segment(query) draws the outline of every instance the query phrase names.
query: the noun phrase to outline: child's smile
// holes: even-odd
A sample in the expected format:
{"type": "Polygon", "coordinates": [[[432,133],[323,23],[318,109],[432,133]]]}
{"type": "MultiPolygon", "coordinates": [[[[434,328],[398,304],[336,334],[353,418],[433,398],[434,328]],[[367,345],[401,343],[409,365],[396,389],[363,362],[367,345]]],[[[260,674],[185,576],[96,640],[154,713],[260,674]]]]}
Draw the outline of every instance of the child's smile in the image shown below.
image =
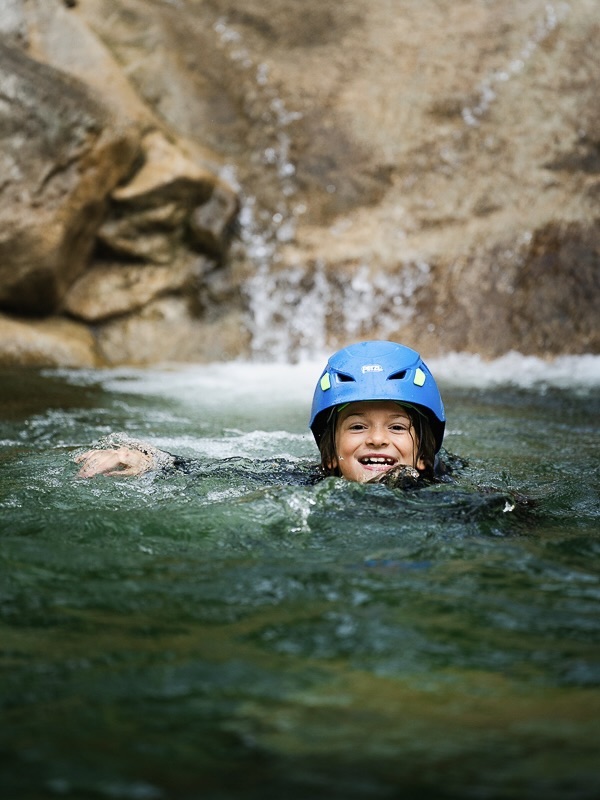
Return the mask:
{"type": "Polygon", "coordinates": [[[418,441],[409,416],[395,401],[364,401],[350,404],[340,412],[336,432],[336,459],[339,470],[346,479],[362,483],[401,464],[422,469],[424,465],[420,460],[417,464],[418,441]]]}

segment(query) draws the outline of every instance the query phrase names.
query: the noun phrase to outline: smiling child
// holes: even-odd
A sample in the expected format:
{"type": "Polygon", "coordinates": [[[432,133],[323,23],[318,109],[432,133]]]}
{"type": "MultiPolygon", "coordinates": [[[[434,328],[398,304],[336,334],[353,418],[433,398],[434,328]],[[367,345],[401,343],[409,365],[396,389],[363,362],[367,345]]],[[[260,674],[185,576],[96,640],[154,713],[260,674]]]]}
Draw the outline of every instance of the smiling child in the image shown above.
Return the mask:
{"type": "MultiPolygon", "coordinates": [[[[441,446],[445,427],[445,413],[439,390],[431,373],[417,352],[405,346],[390,341],[368,341],[348,346],[331,356],[315,388],[309,425],[321,454],[321,476],[338,476],[354,482],[384,482],[398,475],[416,480],[434,478],[435,457],[441,446]]],[[[183,460],[135,440],[127,440],[118,448],[89,450],[74,459],[82,464],[78,477],[92,477],[99,474],[114,476],[138,475],[150,470],[181,466],[183,460]]]]}
{"type": "Polygon", "coordinates": [[[441,446],[445,428],[445,412],[437,385],[430,371],[417,352],[403,345],[386,341],[368,341],[348,346],[331,356],[316,386],[312,406],[310,426],[321,453],[321,469],[325,475],[334,475],[358,482],[382,482],[388,473],[405,466],[404,474],[430,479],[434,477],[435,457],[441,446]]]}

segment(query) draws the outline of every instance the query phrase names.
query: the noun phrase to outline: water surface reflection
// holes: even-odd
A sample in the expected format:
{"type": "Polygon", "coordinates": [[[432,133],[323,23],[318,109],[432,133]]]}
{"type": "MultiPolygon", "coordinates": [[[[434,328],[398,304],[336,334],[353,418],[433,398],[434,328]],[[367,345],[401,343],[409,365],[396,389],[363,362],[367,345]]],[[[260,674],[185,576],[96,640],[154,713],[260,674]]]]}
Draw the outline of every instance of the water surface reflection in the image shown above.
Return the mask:
{"type": "Polygon", "coordinates": [[[313,486],[295,484],[289,474],[313,463],[314,447],[304,428],[313,370],[242,365],[233,380],[224,365],[162,373],[4,373],[0,386],[3,411],[0,433],[2,704],[2,780],[6,797],[139,798],[433,798],[598,797],[600,587],[598,564],[598,383],[577,388],[497,385],[467,391],[448,382],[445,389],[450,425],[447,447],[469,459],[459,484],[410,493],[329,480],[313,486]],[[117,428],[200,460],[200,474],[77,481],[70,453],[117,428]],[[507,511],[502,498],[515,489],[536,501],[532,505],[507,511]]]}

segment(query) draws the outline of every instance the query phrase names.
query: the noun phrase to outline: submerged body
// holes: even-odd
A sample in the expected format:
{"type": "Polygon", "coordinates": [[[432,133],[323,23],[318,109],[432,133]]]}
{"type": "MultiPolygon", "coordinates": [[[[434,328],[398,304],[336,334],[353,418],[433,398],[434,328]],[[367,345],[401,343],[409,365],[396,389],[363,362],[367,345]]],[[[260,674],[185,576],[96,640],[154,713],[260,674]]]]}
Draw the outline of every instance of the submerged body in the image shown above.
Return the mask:
{"type": "MultiPolygon", "coordinates": [[[[213,464],[207,464],[197,458],[177,455],[161,450],[146,442],[134,439],[125,434],[117,433],[99,440],[99,448],[76,454],[73,460],[82,465],[77,476],[84,478],[102,475],[109,477],[129,477],[151,471],[165,477],[177,474],[200,477],[209,472],[213,474],[219,469],[213,464]]],[[[327,477],[319,464],[292,464],[281,458],[256,461],[239,456],[221,461],[223,474],[252,474],[262,482],[282,481],[291,485],[315,485],[327,477]]],[[[417,469],[407,464],[380,465],[365,471],[364,479],[351,482],[386,485],[390,488],[419,488],[440,482],[446,483],[454,481],[453,474],[466,465],[464,461],[443,451],[436,459],[433,480],[424,479],[417,469]]]]}
{"type": "MultiPolygon", "coordinates": [[[[420,480],[423,462],[417,455],[418,444],[410,417],[398,404],[387,401],[375,401],[349,404],[341,413],[336,428],[336,455],[331,467],[338,471],[341,478],[360,483],[374,482],[398,485],[408,477],[414,482],[420,480]]],[[[74,460],[82,465],[77,476],[85,478],[101,474],[111,477],[129,477],[153,470],[172,470],[195,471],[200,465],[193,466],[189,460],[160,450],[148,443],[134,440],[124,435],[117,435],[106,440],[109,447],[90,450],[76,456],[74,460]],[[114,448],[109,445],[121,442],[120,446],[114,448]]],[[[316,477],[325,477],[326,471],[315,471],[316,477]]]]}
{"type": "Polygon", "coordinates": [[[302,434],[305,414],[295,389],[280,399],[282,413],[264,407],[257,390],[241,421],[233,378],[221,408],[211,402],[216,367],[182,373],[143,371],[20,375],[28,390],[6,381],[0,448],[4,670],[0,689],[8,722],[2,732],[5,795],[12,798],[106,796],[175,798],[217,786],[223,795],[249,800],[272,797],[359,800],[386,800],[404,790],[407,796],[534,798],[595,800],[600,794],[597,765],[600,620],[597,465],[600,392],[576,394],[562,388],[524,390],[496,384],[475,392],[449,386],[453,418],[449,447],[469,454],[470,466],[457,472],[457,483],[404,491],[332,477],[307,486],[315,460],[313,444],[302,434]],[[190,473],[181,467],[135,479],[75,480],[66,453],[107,432],[107,419],[174,452],[184,452],[190,473]],[[469,486],[486,484],[502,490],[513,484],[538,499],[525,528],[516,512],[469,486]]]}
{"type": "MultiPolygon", "coordinates": [[[[315,387],[309,424],[321,454],[321,467],[323,475],[339,476],[354,482],[365,483],[400,465],[415,469],[420,477],[433,480],[435,457],[441,446],[445,427],[445,410],[436,382],[418,353],[394,342],[372,341],[349,346],[332,355],[315,387]]],[[[82,465],[77,475],[87,478],[100,474],[111,476],[130,476],[174,464],[177,458],[147,445],[130,441],[131,447],[122,446],[109,451],[94,449],[77,456],[76,461],[82,465]]]]}

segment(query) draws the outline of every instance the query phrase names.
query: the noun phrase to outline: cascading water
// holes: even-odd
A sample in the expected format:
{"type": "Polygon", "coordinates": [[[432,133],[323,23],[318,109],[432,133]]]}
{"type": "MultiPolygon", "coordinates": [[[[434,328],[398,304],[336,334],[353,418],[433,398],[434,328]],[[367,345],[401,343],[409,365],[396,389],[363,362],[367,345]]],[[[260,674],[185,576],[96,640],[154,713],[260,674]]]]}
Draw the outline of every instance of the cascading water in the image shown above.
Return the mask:
{"type": "Polygon", "coordinates": [[[497,70],[482,81],[477,91],[478,101],[475,106],[462,108],[463,121],[469,126],[475,127],[479,125],[479,121],[486,113],[496,98],[499,87],[522,72],[528,62],[536,51],[566,17],[571,9],[565,1],[557,4],[546,4],[544,8],[543,17],[536,25],[534,30],[526,41],[516,58],[512,59],[504,69],[497,70]]]}
{"type": "MultiPolygon", "coordinates": [[[[240,34],[230,26],[225,18],[220,18],[214,27],[222,46],[231,60],[247,73],[254,75],[253,87],[256,97],[252,101],[263,109],[258,118],[272,130],[270,140],[255,157],[266,171],[273,175],[279,187],[279,200],[275,209],[258,208],[257,197],[241,194],[243,203],[239,218],[241,239],[245,256],[252,265],[253,273],[246,282],[244,289],[248,307],[248,323],[252,341],[252,354],[257,357],[266,356],[283,358],[291,356],[289,344],[282,335],[287,329],[280,312],[284,306],[272,268],[279,264],[278,245],[294,239],[297,218],[307,211],[303,203],[293,202],[296,191],[294,180],[295,168],[290,158],[290,139],[288,128],[291,123],[301,118],[301,113],[287,110],[283,101],[269,85],[268,66],[263,63],[256,64],[243,44],[240,34]]],[[[297,298],[287,297],[287,304],[297,298]]]]}
{"type": "MultiPolygon", "coordinates": [[[[370,337],[375,319],[379,337],[390,336],[413,316],[415,291],[427,285],[430,267],[426,261],[405,259],[401,270],[391,274],[366,261],[354,265],[350,275],[335,275],[322,260],[299,263],[283,263],[279,247],[294,240],[298,222],[308,209],[298,200],[292,151],[293,123],[302,118],[301,112],[289,110],[270,82],[268,66],[253,59],[240,34],[224,17],[215,24],[215,31],[227,56],[251,81],[252,108],[247,117],[267,124],[268,141],[261,140],[261,149],[251,156],[268,173],[279,188],[276,209],[262,208],[256,196],[245,195],[240,218],[242,248],[252,272],[242,288],[246,299],[252,354],[255,359],[286,361],[312,358],[343,341],[370,337]]],[[[543,4],[540,18],[526,36],[523,44],[504,69],[498,69],[484,78],[474,92],[478,99],[475,105],[461,109],[466,126],[476,127],[493,103],[501,86],[519,75],[533,55],[569,13],[568,3],[543,4]]],[[[351,222],[342,220],[339,224],[341,236],[343,226],[351,222]]]]}
{"type": "Polygon", "coordinates": [[[240,235],[245,257],[252,265],[252,274],[243,285],[248,307],[248,323],[252,340],[252,355],[258,359],[265,358],[283,361],[311,359],[327,350],[327,340],[368,337],[373,319],[377,319],[380,336],[390,335],[400,320],[407,321],[413,314],[410,302],[415,290],[426,283],[430,265],[423,261],[408,262],[402,272],[390,276],[373,270],[368,263],[359,264],[351,278],[329,276],[322,261],[313,264],[281,265],[279,246],[294,239],[298,220],[306,211],[305,205],[296,200],[295,167],[290,157],[291,145],[289,126],[302,117],[299,112],[289,111],[269,83],[268,68],[265,64],[256,64],[243,44],[240,34],[229,25],[226,19],[219,19],[214,28],[230,59],[248,74],[254,74],[255,103],[260,103],[264,109],[261,119],[268,122],[272,131],[271,140],[256,157],[266,171],[270,171],[279,186],[279,199],[275,210],[260,208],[256,196],[244,196],[230,167],[226,176],[242,193],[243,205],[240,214],[240,235]]]}

